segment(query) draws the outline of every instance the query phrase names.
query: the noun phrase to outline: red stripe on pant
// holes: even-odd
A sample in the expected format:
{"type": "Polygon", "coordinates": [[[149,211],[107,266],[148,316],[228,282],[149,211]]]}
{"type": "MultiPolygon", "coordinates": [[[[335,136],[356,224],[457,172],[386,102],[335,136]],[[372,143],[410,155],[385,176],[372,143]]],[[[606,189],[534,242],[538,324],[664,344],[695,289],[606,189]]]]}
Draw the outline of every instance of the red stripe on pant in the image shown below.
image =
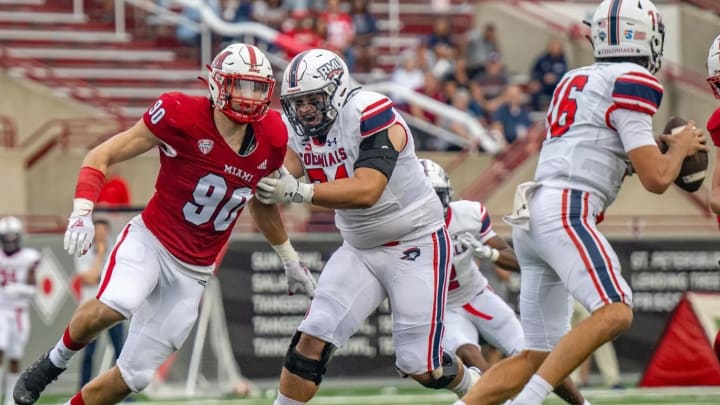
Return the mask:
{"type": "Polygon", "coordinates": [[[128,224],[123,231],[122,235],[120,239],[115,246],[113,250],[109,259],[109,263],[101,285],[96,296],[97,299],[99,299],[107,286],[112,275],[112,273],[116,263],[116,255],[119,248],[126,238],[128,233],[131,226],[132,225],[128,224]]]}

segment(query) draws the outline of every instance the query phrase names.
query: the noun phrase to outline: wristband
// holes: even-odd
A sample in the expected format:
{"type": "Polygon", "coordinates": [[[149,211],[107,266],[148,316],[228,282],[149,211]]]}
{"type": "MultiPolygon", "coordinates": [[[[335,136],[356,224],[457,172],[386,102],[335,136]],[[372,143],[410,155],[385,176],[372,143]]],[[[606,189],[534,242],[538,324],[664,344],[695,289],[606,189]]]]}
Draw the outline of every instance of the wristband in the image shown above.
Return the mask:
{"type": "Polygon", "coordinates": [[[86,215],[93,211],[94,206],[93,202],[86,199],[80,198],[75,198],[73,201],[73,206],[72,215],[86,215]]]}
{"type": "Polygon", "coordinates": [[[272,247],[281,259],[284,264],[292,262],[299,261],[299,257],[297,253],[291,244],[289,239],[283,243],[279,245],[272,245],[272,247]]]}
{"type": "Polygon", "coordinates": [[[498,260],[500,253],[497,249],[493,248],[491,250],[491,254],[490,259],[492,262],[496,262],[498,260]]]}
{"type": "Polygon", "coordinates": [[[87,166],[82,166],[79,172],[75,193],[75,199],[84,199],[89,201],[94,204],[99,197],[105,181],[105,174],[99,170],[95,168],[87,166]]]}

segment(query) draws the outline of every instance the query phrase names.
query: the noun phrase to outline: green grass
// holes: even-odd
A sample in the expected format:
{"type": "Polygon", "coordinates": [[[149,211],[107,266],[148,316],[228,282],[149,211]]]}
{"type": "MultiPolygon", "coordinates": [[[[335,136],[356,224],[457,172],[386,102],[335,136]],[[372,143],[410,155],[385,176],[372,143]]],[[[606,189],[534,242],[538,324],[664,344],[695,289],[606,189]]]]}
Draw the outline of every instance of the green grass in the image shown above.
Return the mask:
{"type": "MultiPolygon", "coordinates": [[[[375,388],[321,389],[319,395],[309,404],[326,405],[389,405],[402,404],[425,405],[450,405],[455,401],[456,397],[449,392],[425,390],[421,388],[395,387],[375,388]]],[[[681,405],[720,404],[720,387],[692,387],[688,388],[644,389],[609,390],[593,389],[582,390],[586,397],[593,405],[643,405],[666,404],[681,405]]],[[[148,405],[156,404],[164,405],[272,405],[273,390],[269,390],[255,398],[239,399],[235,398],[223,399],[200,399],[151,401],[140,397],[134,402],[129,404],[148,405]]],[[[37,404],[62,404],[68,398],[42,398],[37,404]]],[[[544,404],[549,405],[557,405],[565,403],[555,397],[551,397],[544,404]]]]}

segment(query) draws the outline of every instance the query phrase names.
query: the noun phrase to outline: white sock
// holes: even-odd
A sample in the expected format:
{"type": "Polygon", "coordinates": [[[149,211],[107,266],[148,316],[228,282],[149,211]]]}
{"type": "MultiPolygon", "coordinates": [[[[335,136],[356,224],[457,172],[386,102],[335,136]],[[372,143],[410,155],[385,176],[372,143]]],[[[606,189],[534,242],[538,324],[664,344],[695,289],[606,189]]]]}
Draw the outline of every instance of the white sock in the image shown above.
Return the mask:
{"type": "Polygon", "coordinates": [[[544,400],[549,394],[553,388],[550,384],[537,374],[534,374],[530,380],[517,397],[512,402],[513,405],[541,405],[544,400]]]}
{"type": "Polygon", "coordinates": [[[460,400],[456,401],[453,405],[467,405],[464,401],[460,400]]]}
{"type": "Polygon", "coordinates": [[[278,391],[277,397],[276,398],[274,402],[274,405],[303,405],[306,403],[298,401],[297,401],[287,397],[282,394],[278,391]]]}
{"type": "Polygon", "coordinates": [[[55,346],[51,350],[49,356],[50,361],[58,368],[66,369],[68,366],[72,357],[79,351],[72,350],[65,345],[62,338],[61,338],[55,346]]]}
{"type": "Polygon", "coordinates": [[[18,380],[20,375],[19,373],[14,373],[8,372],[5,376],[5,405],[15,405],[15,402],[13,398],[13,394],[14,387],[18,380]]]}
{"type": "Polygon", "coordinates": [[[591,405],[591,403],[586,399],[582,405],[591,405]]]}
{"type": "Polygon", "coordinates": [[[5,376],[5,405],[15,405],[15,402],[12,397],[12,393],[15,388],[15,385],[20,378],[20,373],[14,373],[8,372],[5,376]]]}
{"type": "Polygon", "coordinates": [[[461,399],[470,389],[473,383],[473,380],[471,375],[471,371],[467,367],[463,365],[464,371],[463,376],[460,382],[454,387],[449,389],[453,392],[461,399]]]}

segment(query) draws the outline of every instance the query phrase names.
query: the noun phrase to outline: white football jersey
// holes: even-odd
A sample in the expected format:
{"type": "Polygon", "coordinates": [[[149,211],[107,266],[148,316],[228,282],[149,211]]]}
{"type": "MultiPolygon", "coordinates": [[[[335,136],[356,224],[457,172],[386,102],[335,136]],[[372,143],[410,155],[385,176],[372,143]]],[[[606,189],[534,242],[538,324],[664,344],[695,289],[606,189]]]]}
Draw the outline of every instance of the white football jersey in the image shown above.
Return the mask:
{"type": "Polygon", "coordinates": [[[4,293],[4,287],[12,283],[27,283],[30,270],[34,268],[41,259],[41,255],[37,250],[30,248],[21,248],[20,250],[9,256],[0,249],[0,308],[13,308],[23,304],[13,300],[4,293]]]}
{"type": "Polygon", "coordinates": [[[546,122],[547,132],[540,154],[534,180],[542,184],[597,193],[606,208],[614,201],[626,172],[627,152],[637,147],[655,144],[651,118],[660,106],[663,93],[662,84],[644,68],[634,63],[598,63],[573,70],[566,74],[557,86],[549,108],[546,122]],[[628,111],[633,112],[633,118],[640,122],[641,127],[634,127],[632,131],[617,131],[628,115],[628,111]]]}
{"type": "MultiPolygon", "coordinates": [[[[301,158],[309,182],[323,182],[349,177],[354,174],[354,166],[358,157],[360,143],[366,138],[397,123],[404,127],[407,137],[406,145],[399,155],[395,168],[383,193],[375,205],[366,209],[336,209],[335,222],[344,240],[357,248],[373,248],[389,242],[413,239],[435,232],[443,226],[443,208],[422,168],[415,153],[413,138],[405,121],[394,109],[390,99],[378,93],[360,90],[349,98],[330,129],[324,144],[320,145],[312,138],[306,141],[304,137],[296,135],[291,129],[288,146],[301,158]]],[[[283,114],[287,129],[294,128],[283,114]]]]}
{"type": "Polygon", "coordinates": [[[496,235],[493,229],[489,215],[484,205],[474,201],[461,200],[451,202],[446,213],[446,222],[450,236],[453,242],[454,250],[453,261],[447,299],[447,308],[459,307],[467,303],[488,285],[486,277],[481,273],[470,249],[464,248],[457,240],[458,236],[468,231],[482,243],[485,243],[496,235]]]}

